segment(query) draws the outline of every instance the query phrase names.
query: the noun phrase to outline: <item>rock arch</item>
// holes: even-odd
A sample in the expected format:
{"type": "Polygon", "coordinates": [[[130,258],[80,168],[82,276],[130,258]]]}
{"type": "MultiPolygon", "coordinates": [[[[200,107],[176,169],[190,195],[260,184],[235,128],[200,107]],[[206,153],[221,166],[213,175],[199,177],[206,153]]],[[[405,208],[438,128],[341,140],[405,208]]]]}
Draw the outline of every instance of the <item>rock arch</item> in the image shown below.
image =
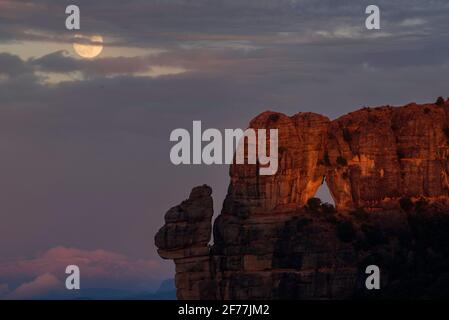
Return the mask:
{"type": "Polygon", "coordinates": [[[387,106],[375,108],[364,108],[331,121],[327,117],[313,113],[299,113],[291,117],[275,112],[264,112],[250,122],[250,128],[279,129],[279,170],[274,176],[257,176],[255,165],[231,165],[230,172],[231,180],[227,197],[228,210],[230,202],[235,202],[240,206],[245,206],[249,213],[262,214],[275,210],[281,212],[304,206],[308,199],[314,196],[325,176],[337,210],[346,211],[361,207],[370,210],[396,208],[401,197],[419,198],[423,197],[431,201],[446,201],[449,192],[449,123],[448,118],[449,102],[442,105],[430,104],[422,105],[412,104],[397,108],[387,106]]]}

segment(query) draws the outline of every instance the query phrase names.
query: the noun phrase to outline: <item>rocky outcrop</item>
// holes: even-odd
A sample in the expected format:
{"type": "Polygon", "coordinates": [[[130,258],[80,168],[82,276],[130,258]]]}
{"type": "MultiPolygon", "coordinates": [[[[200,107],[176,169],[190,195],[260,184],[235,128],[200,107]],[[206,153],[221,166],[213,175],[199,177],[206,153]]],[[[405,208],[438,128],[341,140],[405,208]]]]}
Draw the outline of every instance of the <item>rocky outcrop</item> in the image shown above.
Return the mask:
{"type": "Polygon", "coordinates": [[[210,278],[209,259],[209,249],[208,244],[210,240],[212,227],[211,222],[213,214],[213,201],[211,196],[212,192],[211,188],[207,186],[201,186],[193,189],[188,199],[183,202],[179,205],[172,208],[165,214],[165,224],[155,236],[155,242],[160,256],[165,259],[173,259],[176,266],[176,283],[178,299],[187,299],[200,298],[211,295],[206,289],[207,283],[204,279],[210,278]]]}
{"type": "Polygon", "coordinates": [[[399,108],[386,107],[362,109],[332,121],[321,115],[310,113],[300,113],[291,117],[272,112],[263,113],[250,122],[250,127],[258,129],[278,128],[279,132],[279,169],[274,176],[259,176],[257,165],[231,165],[229,189],[221,213],[214,222],[212,246],[208,246],[211,236],[212,201],[210,188],[206,186],[194,188],[188,200],[169,210],[166,215],[166,225],[156,234],[156,243],[161,257],[174,260],[176,267],[176,284],[178,299],[322,299],[362,297],[368,294],[364,286],[365,266],[374,263],[382,268],[382,295],[399,297],[403,294],[409,294],[410,279],[417,279],[416,287],[427,281],[422,296],[442,293],[439,287],[449,285],[449,250],[446,244],[449,239],[448,171],[449,141],[449,100],[436,104],[420,105],[412,104],[399,108]],[[309,202],[325,178],[336,205],[336,211],[332,206],[309,202]]]}
{"type": "Polygon", "coordinates": [[[273,210],[282,211],[287,211],[303,205],[314,195],[323,181],[326,170],[323,161],[328,129],[330,122],[328,118],[314,113],[299,113],[291,118],[279,113],[265,112],[254,119],[250,124],[250,128],[257,129],[278,129],[278,144],[279,166],[276,174],[263,176],[258,174],[258,166],[249,164],[231,165],[230,172],[231,180],[227,197],[224,206],[224,211],[229,213],[248,214],[269,213],[273,210]]]}
{"type": "Polygon", "coordinates": [[[399,108],[388,107],[374,108],[366,108],[346,115],[332,122],[330,126],[327,150],[330,162],[326,175],[329,187],[339,209],[353,209],[359,207],[375,209],[395,208],[402,197],[419,198],[423,197],[430,201],[446,201],[449,192],[448,175],[449,139],[448,104],[440,106],[431,104],[425,105],[412,104],[399,108]]]}
{"type": "Polygon", "coordinates": [[[224,208],[224,212],[244,214],[259,214],[268,213],[274,210],[278,212],[287,211],[304,205],[316,192],[325,178],[338,210],[353,210],[360,207],[370,210],[375,210],[399,207],[399,200],[403,197],[417,199],[422,197],[430,201],[446,202],[449,192],[449,101],[442,104],[409,105],[397,108],[390,107],[366,108],[356,111],[332,121],[325,117],[314,113],[299,113],[291,117],[276,112],[264,112],[249,123],[251,128],[260,129],[279,129],[279,167],[277,173],[271,176],[258,176],[257,165],[231,165],[230,174],[231,180],[224,208]]]}
{"type": "Polygon", "coordinates": [[[213,279],[218,290],[214,298],[223,299],[320,299],[336,297],[350,297],[356,285],[357,274],[355,250],[349,245],[339,240],[333,226],[327,222],[325,217],[303,211],[285,213],[278,215],[268,215],[244,218],[227,215],[219,215],[214,226],[214,244],[210,255],[214,270],[213,279]]]}

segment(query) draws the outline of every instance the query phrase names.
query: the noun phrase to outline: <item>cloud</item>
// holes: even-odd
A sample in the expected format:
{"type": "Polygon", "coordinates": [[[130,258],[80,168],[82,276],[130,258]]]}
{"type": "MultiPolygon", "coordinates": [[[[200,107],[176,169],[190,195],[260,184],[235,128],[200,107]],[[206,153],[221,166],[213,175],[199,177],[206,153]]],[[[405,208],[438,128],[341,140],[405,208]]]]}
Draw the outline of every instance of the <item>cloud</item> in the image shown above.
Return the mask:
{"type": "Polygon", "coordinates": [[[98,58],[94,60],[78,59],[71,56],[65,51],[57,51],[39,58],[30,59],[26,64],[33,67],[38,71],[45,73],[73,73],[77,72],[82,73],[85,77],[89,77],[125,75],[145,75],[153,77],[171,74],[178,74],[186,72],[186,69],[179,67],[167,65],[156,65],[152,62],[153,56],[113,57],[98,58]]]}
{"type": "MultiPolygon", "coordinates": [[[[219,1],[219,4],[205,0],[169,0],[165,1],[149,0],[134,0],[130,1],[106,0],[93,1],[79,0],[77,3],[81,8],[84,33],[102,33],[108,40],[107,46],[168,47],[177,45],[181,42],[185,43],[202,41],[207,42],[250,41],[250,45],[275,43],[277,33],[290,32],[312,33],[317,30],[324,30],[330,32],[343,24],[362,25],[365,17],[364,9],[372,2],[365,0],[356,2],[349,0],[341,0],[337,2],[330,0],[322,0],[318,2],[314,0],[233,0],[219,1]]],[[[11,40],[55,41],[70,42],[70,33],[64,31],[62,21],[65,3],[57,3],[51,0],[33,1],[9,1],[2,0],[3,6],[0,12],[0,39],[11,40]]],[[[399,36],[397,29],[392,29],[395,23],[414,16],[424,20],[431,16],[435,22],[432,27],[434,31],[447,26],[447,14],[449,7],[446,0],[379,0],[375,3],[382,9],[382,23],[389,27],[388,34],[399,36]]]]}
{"type": "Polygon", "coordinates": [[[37,298],[50,292],[65,291],[65,270],[68,265],[77,265],[80,269],[83,289],[88,288],[107,288],[145,290],[151,289],[158,285],[160,279],[169,276],[157,260],[133,259],[121,254],[104,250],[84,250],[75,248],[59,247],[54,247],[33,258],[21,259],[16,259],[0,262],[0,283],[4,283],[0,287],[4,297],[21,299],[28,298],[37,298]],[[14,286],[16,288],[8,290],[14,286]]]}
{"type": "Polygon", "coordinates": [[[426,24],[426,20],[421,18],[407,18],[400,22],[400,25],[404,27],[411,27],[418,26],[426,24]]]}
{"type": "Polygon", "coordinates": [[[37,277],[31,281],[26,283],[22,284],[13,291],[4,297],[6,299],[31,299],[44,296],[51,293],[62,291],[63,285],[60,280],[50,273],[46,273],[37,277]]]}
{"type": "Polygon", "coordinates": [[[17,56],[7,53],[0,53],[0,75],[5,75],[8,77],[17,77],[24,74],[29,74],[33,72],[33,69],[25,62],[17,56]]]}
{"type": "Polygon", "coordinates": [[[167,59],[156,59],[153,55],[145,56],[123,57],[110,57],[98,58],[94,60],[78,59],[73,57],[66,51],[61,50],[43,56],[38,58],[31,58],[27,60],[23,60],[19,56],[8,53],[0,53],[0,80],[3,85],[17,84],[20,86],[26,83],[39,85],[56,84],[66,81],[81,81],[85,79],[103,77],[126,76],[137,76],[153,78],[170,75],[178,75],[191,71],[182,66],[180,62],[176,63],[167,59]]]}
{"type": "Polygon", "coordinates": [[[361,26],[341,26],[335,27],[335,25],[332,29],[328,30],[320,30],[316,31],[316,35],[329,39],[342,39],[357,40],[375,38],[379,38],[392,37],[394,34],[383,32],[375,32],[367,33],[365,28],[361,26]]]}
{"type": "Polygon", "coordinates": [[[42,71],[62,73],[67,72],[72,72],[79,71],[82,67],[83,61],[69,56],[66,51],[57,51],[44,56],[39,58],[30,59],[29,64],[33,66],[42,71]]]}
{"type": "Polygon", "coordinates": [[[150,62],[144,57],[128,57],[100,58],[93,60],[78,59],[74,58],[64,51],[58,51],[39,58],[29,60],[29,64],[36,67],[39,71],[59,73],[74,72],[81,72],[87,75],[110,75],[129,74],[144,73],[150,69],[150,62]]]}

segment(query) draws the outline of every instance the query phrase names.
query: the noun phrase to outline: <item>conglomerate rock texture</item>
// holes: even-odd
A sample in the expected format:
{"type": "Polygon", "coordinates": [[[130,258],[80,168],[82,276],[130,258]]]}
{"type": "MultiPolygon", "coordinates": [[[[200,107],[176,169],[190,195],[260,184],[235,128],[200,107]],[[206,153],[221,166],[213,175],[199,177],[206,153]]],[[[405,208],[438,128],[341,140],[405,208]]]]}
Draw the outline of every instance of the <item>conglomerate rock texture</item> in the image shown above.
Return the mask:
{"type": "Polygon", "coordinates": [[[262,176],[258,174],[258,165],[242,164],[231,165],[229,189],[221,213],[214,222],[213,245],[209,245],[213,211],[212,190],[207,186],[194,188],[188,200],[169,210],[165,217],[166,223],[156,236],[156,243],[161,257],[175,260],[177,294],[179,299],[340,299],[371,296],[396,297],[439,297],[449,285],[449,147],[449,101],[440,101],[436,104],[417,105],[413,103],[403,107],[364,108],[331,121],[326,117],[312,113],[299,113],[291,117],[276,112],[264,112],[251,121],[250,127],[257,129],[279,129],[279,168],[274,176],[262,176]],[[382,290],[367,291],[365,285],[365,267],[370,264],[377,264],[382,270],[382,290]],[[325,180],[337,208],[309,200],[325,180]]]}

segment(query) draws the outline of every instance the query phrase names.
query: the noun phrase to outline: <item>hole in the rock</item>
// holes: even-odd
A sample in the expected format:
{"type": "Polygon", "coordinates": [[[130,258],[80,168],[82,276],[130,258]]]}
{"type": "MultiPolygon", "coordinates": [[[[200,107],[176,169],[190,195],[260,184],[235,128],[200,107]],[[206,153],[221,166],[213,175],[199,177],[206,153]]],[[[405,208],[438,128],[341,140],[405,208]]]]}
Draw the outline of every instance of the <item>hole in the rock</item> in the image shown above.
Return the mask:
{"type": "Polygon", "coordinates": [[[315,195],[315,197],[319,198],[323,201],[321,202],[327,202],[333,205],[335,205],[335,203],[330,192],[325,179],[324,179],[322,184],[317,191],[315,195]]]}

